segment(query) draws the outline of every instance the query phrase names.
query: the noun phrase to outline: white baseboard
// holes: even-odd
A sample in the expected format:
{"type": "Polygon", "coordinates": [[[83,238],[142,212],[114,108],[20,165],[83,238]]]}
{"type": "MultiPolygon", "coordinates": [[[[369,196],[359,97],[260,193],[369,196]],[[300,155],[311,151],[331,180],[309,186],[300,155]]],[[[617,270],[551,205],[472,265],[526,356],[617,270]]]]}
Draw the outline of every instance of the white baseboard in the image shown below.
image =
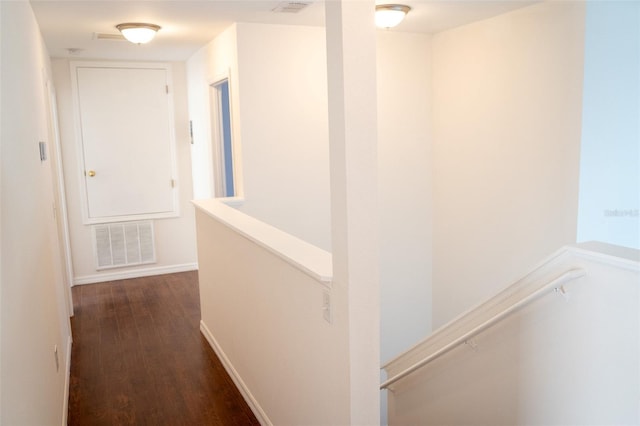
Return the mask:
{"type": "Polygon", "coordinates": [[[72,341],[72,337],[73,336],[69,335],[67,341],[67,347],[65,363],[65,380],[63,402],[63,409],[62,426],[66,426],[68,417],[68,409],[70,389],[70,375],[71,361],[72,341]]]}
{"type": "Polygon", "coordinates": [[[273,426],[273,423],[269,419],[264,411],[244,382],[214,337],[204,322],[200,321],[200,330],[222,363],[225,369],[230,376],[261,425],[266,426],[273,426]]]}
{"type": "Polygon", "coordinates": [[[187,264],[183,264],[145,268],[121,271],[74,277],[73,286],[78,285],[91,284],[101,282],[135,278],[173,273],[191,271],[198,269],[198,263],[189,263],[187,264]]]}

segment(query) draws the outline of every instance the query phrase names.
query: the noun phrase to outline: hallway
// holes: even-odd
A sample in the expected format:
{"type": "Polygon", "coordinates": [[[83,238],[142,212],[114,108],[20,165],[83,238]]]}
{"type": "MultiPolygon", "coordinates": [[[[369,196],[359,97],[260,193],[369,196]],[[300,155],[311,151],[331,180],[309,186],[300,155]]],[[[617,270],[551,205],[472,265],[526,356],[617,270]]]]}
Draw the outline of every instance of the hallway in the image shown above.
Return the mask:
{"type": "Polygon", "coordinates": [[[75,315],[72,319],[73,340],[68,425],[96,425],[258,425],[257,421],[215,354],[199,331],[200,313],[197,272],[180,273],[73,287],[75,315]]]}

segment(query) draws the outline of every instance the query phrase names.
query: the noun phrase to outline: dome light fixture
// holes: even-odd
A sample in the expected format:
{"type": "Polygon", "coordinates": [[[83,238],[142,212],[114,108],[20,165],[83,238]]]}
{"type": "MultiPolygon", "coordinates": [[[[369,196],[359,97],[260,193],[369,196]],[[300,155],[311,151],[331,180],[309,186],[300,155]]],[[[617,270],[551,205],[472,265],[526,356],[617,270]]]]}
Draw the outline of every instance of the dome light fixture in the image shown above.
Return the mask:
{"type": "Polygon", "coordinates": [[[142,44],[147,43],[155,37],[157,31],[162,28],[158,25],[146,23],[123,23],[115,26],[127,40],[135,44],[142,44]]]}
{"type": "Polygon", "coordinates": [[[382,5],[377,5],[376,8],[375,18],[376,26],[380,28],[391,28],[396,26],[403,20],[405,16],[411,9],[409,6],[397,4],[384,4],[382,5]]]}

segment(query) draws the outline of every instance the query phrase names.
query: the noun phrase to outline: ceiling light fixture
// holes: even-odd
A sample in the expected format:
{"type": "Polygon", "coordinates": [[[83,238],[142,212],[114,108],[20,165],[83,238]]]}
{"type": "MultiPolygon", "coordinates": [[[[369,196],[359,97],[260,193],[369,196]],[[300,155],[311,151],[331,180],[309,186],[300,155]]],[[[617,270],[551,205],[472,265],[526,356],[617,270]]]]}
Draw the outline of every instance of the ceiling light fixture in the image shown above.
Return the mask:
{"type": "Polygon", "coordinates": [[[384,4],[382,5],[377,5],[376,8],[375,18],[376,26],[380,28],[391,28],[396,26],[403,20],[405,16],[411,9],[409,6],[397,4],[384,4]]]}
{"type": "Polygon", "coordinates": [[[157,31],[161,29],[159,25],[144,23],[121,23],[123,24],[116,25],[116,27],[128,41],[137,44],[142,44],[147,43],[153,39],[157,31]]]}

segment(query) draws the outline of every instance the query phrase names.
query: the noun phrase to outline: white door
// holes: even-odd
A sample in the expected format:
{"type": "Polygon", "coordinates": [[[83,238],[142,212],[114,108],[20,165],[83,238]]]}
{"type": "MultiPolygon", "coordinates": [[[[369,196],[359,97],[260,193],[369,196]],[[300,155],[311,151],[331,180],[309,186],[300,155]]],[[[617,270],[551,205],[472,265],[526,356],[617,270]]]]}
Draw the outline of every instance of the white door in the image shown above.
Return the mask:
{"type": "Polygon", "coordinates": [[[82,142],[84,182],[86,186],[85,223],[91,223],[142,218],[175,216],[177,212],[173,175],[174,171],[171,103],[168,93],[168,68],[135,68],[127,67],[75,65],[75,71],[80,129],[82,142]]]}

